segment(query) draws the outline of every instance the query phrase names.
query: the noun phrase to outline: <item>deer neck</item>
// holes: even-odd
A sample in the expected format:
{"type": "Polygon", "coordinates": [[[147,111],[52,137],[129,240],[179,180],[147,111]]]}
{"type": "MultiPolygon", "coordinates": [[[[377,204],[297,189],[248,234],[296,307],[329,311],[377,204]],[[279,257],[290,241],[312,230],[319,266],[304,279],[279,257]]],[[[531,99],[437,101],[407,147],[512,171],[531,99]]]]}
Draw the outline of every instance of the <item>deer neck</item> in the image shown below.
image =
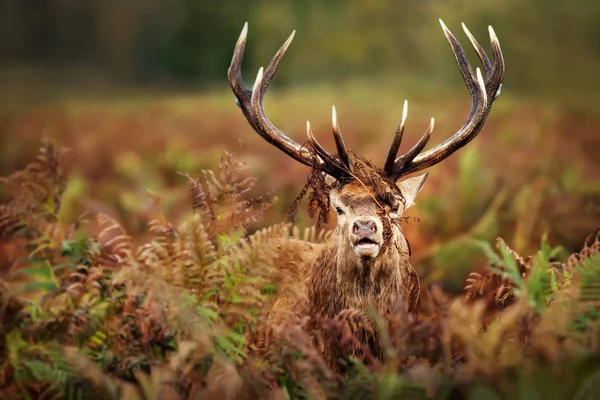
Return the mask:
{"type": "Polygon", "coordinates": [[[411,268],[408,262],[408,251],[403,252],[404,247],[401,239],[391,243],[377,259],[370,261],[364,261],[356,258],[353,251],[345,251],[343,241],[334,240],[322,249],[320,255],[312,266],[310,277],[307,281],[307,294],[314,312],[333,317],[342,310],[352,308],[365,310],[373,306],[382,313],[389,312],[398,300],[407,299],[411,289],[411,268]]]}

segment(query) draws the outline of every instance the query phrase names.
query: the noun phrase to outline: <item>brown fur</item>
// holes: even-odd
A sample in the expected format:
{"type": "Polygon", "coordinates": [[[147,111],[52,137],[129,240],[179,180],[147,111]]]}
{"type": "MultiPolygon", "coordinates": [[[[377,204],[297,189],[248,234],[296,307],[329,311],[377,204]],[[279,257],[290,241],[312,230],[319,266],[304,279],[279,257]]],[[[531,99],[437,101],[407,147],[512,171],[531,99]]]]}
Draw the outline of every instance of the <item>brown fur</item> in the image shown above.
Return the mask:
{"type": "MultiPolygon", "coordinates": [[[[418,177],[408,181],[421,180],[416,192],[414,186],[407,185],[405,190],[411,193],[403,197],[402,185],[381,181],[377,191],[373,185],[366,186],[362,181],[354,180],[344,184],[336,182],[329,193],[331,207],[343,209],[343,214],[338,216],[338,224],[329,241],[323,244],[315,244],[294,240],[290,242],[292,258],[277,262],[296,263],[298,268],[288,275],[282,283],[282,290],[275,302],[273,309],[268,316],[267,330],[263,331],[256,342],[256,347],[264,349],[275,332],[273,328],[294,320],[298,322],[305,315],[312,315],[311,329],[320,329],[324,320],[335,320],[344,310],[352,310],[362,322],[350,329],[353,334],[369,347],[374,356],[379,360],[383,360],[383,350],[375,328],[366,313],[374,308],[382,317],[392,312],[399,303],[405,312],[416,313],[420,289],[418,276],[408,260],[409,254],[408,244],[401,231],[399,223],[406,204],[410,205],[424,178],[418,177]],[[377,224],[377,240],[381,243],[377,257],[361,258],[355,253],[351,227],[353,221],[362,218],[373,218],[377,224]],[[300,295],[291,291],[293,287],[300,288],[300,295]]],[[[337,359],[354,351],[343,348],[334,335],[324,335],[323,355],[329,366],[335,372],[343,372],[337,359]]]]}

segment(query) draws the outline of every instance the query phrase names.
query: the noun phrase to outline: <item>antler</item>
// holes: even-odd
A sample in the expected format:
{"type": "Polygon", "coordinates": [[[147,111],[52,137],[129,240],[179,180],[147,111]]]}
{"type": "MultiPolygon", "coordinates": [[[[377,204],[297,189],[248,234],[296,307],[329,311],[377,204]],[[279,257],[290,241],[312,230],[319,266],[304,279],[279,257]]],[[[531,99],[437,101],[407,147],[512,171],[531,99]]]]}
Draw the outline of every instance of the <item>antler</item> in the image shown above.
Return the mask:
{"type": "MultiPolygon", "coordinates": [[[[462,26],[482,63],[488,81],[484,81],[479,67],[474,74],[464,51],[459,42],[440,19],[440,23],[453,52],[460,72],[472,98],[470,112],[464,124],[455,134],[434,148],[421,153],[430,138],[434,125],[433,117],[429,126],[419,141],[405,154],[396,158],[402,140],[407,113],[407,102],[404,103],[402,118],[397,128],[384,165],[384,171],[389,178],[395,180],[410,173],[419,171],[439,163],[472,140],[481,130],[493,103],[499,95],[504,74],[504,62],[499,42],[491,26],[489,28],[492,50],[493,64],[489,59],[485,52],[463,23],[462,26]]],[[[316,140],[307,121],[307,134],[311,149],[306,148],[293,140],[277,129],[265,115],[262,102],[268,86],[278,67],[294,36],[295,30],[274,56],[266,70],[259,69],[253,89],[249,89],[244,85],[241,72],[241,67],[246,41],[248,25],[246,23],[236,44],[231,64],[228,70],[228,79],[237,101],[246,118],[255,131],[268,142],[304,165],[311,166],[339,180],[351,175],[349,157],[339,127],[335,107],[332,108],[332,118],[333,132],[338,154],[334,156],[327,152],[316,140]]]]}
{"type": "Polygon", "coordinates": [[[419,154],[428,142],[434,125],[433,117],[425,133],[417,143],[405,155],[395,158],[401,143],[407,114],[407,102],[404,103],[403,113],[385,162],[384,170],[391,179],[396,180],[405,175],[425,169],[440,162],[472,140],[480,131],[491,109],[492,104],[500,94],[501,85],[504,74],[504,62],[499,42],[491,26],[489,26],[493,63],[489,59],[485,52],[463,23],[462,26],[482,63],[488,80],[485,83],[478,67],[475,75],[464,51],[459,42],[440,19],[440,23],[453,52],[460,72],[472,98],[470,112],[463,126],[452,136],[434,148],[419,154]]]}
{"type": "Polygon", "coordinates": [[[332,113],[333,131],[338,153],[337,157],[330,154],[318,143],[312,134],[309,123],[307,121],[307,133],[312,149],[308,149],[291,139],[275,127],[265,115],[262,102],[268,86],[278,67],[294,36],[295,30],[290,36],[275,55],[264,72],[262,66],[259,70],[253,88],[249,89],[244,85],[241,72],[241,67],[247,36],[248,24],[246,23],[236,44],[231,64],[228,70],[228,79],[237,101],[246,118],[255,131],[268,142],[304,165],[311,166],[339,180],[349,174],[350,168],[347,152],[340,131],[334,106],[332,113]]]}

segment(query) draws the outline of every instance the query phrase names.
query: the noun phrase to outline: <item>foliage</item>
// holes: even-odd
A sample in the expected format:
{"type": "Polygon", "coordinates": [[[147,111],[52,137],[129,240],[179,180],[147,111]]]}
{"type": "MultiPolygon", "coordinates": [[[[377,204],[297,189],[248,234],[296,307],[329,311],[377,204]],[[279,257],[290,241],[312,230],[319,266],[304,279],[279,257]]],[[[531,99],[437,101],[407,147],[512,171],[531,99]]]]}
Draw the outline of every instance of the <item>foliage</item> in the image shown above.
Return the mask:
{"type": "MultiPolygon", "coordinates": [[[[103,89],[106,80],[120,86],[123,81],[137,84],[200,82],[225,86],[225,72],[230,61],[234,42],[244,23],[248,20],[251,33],[248,44],[249,67],[252,72],[267,63],[274,51],[294,29],[298,31],[293,48],[286,57],[285,70],[277,79],[278,83],[304,81],[318,82],[347,81],[367,77],[372,85],[374,73],[385,83],[377,85],[382,88],[399,79],[409,88],[426,87],[436,92],[460,88],[462,84],[454,75],[450,54],[436,20],[441,17],[454,31],[460,31],[460,23],[464,21],[481,43],[485,43],[487,25],[493,25],[500,38],[506,59],[510,60],[505,87],[528,96],[551,98],[563,105],[572,104],[589,108],[598,101],[596,71],[598,67],[597,32],[596,22],[600,14],[597,2],[586,0],[571,1],[547,0],[469,2],[462,0],[397,1],[385,0],[316,1],[268,0],[209,2],[194,0],[127,2],[70,3],[67,7],[50,2],[41,4],[9,0],[4,15],[5,34],[0,38],[7,73],[17,79],[23,74],[33,77],[46,87],[60,77],[60,85],[75,86],[82,81],[103,89]],[[45,78],[35,70],[31,75],[32,62],[55,71],[45,78]],[[105,78],[100,85],[94,83],[97,74],[105,78]],[[13,64],[26,67],[14,73],[13,64]]],[[[27,78],[21,80],[25,84],[31,84],[27,78]]]]}
{"type": "MultiPolygon", "coordinates": [[[[483,240],[476,243],[489,260],[489,271],[469,275],[464,295],[451,296],[435,285],[426,291],[418,320],[397,312],[383,327],[386,361],[379,365],[365,350],[363,361],[355,359],[347,376],[333,377],[321,359],[317,339],[304,329],[306,319],[275,328],[281,333],[267,343],[268,352],[259,357],[255,354],[253,340],[274,293],[294,270],[295,237],[319,243],[328,237],[310,230],[303,234],[288,225],[275,225],[251,234],[245,228],[273,203],[267,196],[248,197],[256,180],[242,176],[243,165],[226,153],[217,172],[204,171],[201,178],[188,177],[194,214],[176,227],[164,219],[159,211],[149,227],[153,237],[139,246],[112,217],[101,213],[97,215],[98,235],[78,235],[79,223],[65,228],[57,216],[67,177],[61,165],[61,151],[48,141],[41,148],[37,161],[1,181],[10,195],[0,209],[2,240],[15,245],[24,253],[26,266],[15,271],[28,277],[27,282],[13,290],[2,280],[2,322],[0,333],[1,389],[6,398],[104,398],[108,399],[193,398],[357,398],[435,398],[508,397],[523,393],[551,398],[586,398],[598,387],[598,307],[600,299],[600,237],[590,238],[582,250],[563,263],[556,260],[562,249],[550,246],[545,237],[536,255],[523,258],[499,238],[496,250],[483,240]]],[[[340,340],[360,347],[358,340],[344,334],[343,324],[352,322],[348,313],[338,318],[338,326],[327,324],[321,334],[341,335],[340,340]]],[[[158,210],[161,198],[151,193],[158,210]]]]}

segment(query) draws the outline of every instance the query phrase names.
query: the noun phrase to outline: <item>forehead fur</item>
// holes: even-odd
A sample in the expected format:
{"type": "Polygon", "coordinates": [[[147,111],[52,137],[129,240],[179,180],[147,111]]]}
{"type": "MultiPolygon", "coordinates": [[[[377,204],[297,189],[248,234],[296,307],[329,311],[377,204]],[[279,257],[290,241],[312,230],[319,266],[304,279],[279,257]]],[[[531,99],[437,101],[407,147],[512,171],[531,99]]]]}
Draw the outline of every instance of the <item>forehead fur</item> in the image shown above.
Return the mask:
{"type": "Polygon", "coordinates": [[[393,188],[386,184],[381,184],[376,187],[372,185],[368,185],[355,180],[334,189],[332,193],[339,201],[346,205],[361,203],[362,205],[377,204],[392,206],[396,206],[400,200],[401,195],[397,187],[393,188]]]}
{"type": "Polygon", "coordinates": [[[348,183],[341,187],[338,191],[340,195],[356,196],[360,197],[365,196],[373,196],[374,194],[373,190],[369,187],[357,181],[358,180],[354,180],[348,183]]]}

